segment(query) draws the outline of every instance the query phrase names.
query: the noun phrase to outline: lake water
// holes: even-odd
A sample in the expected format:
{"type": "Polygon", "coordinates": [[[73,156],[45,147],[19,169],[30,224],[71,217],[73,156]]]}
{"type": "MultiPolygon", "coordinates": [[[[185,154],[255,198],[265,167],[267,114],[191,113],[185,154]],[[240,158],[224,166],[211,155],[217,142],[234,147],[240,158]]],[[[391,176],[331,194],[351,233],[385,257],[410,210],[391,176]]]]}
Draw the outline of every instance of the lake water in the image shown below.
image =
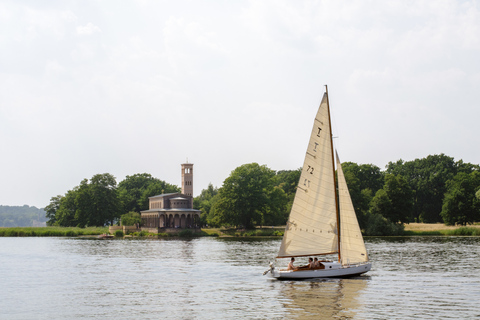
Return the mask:
{"type": "Polygon", "coordinates": [[[373,269],[363,276],[347,279],[280,281],[261,275],[279,249],[280,240],[240,240],[209,238],[186,240],[89,240],[74,238],[0,238],[0,319],[239,319],[471,319],[480,317],[480,238],[450,237],[367,238],[366,243],[373,269]]]}

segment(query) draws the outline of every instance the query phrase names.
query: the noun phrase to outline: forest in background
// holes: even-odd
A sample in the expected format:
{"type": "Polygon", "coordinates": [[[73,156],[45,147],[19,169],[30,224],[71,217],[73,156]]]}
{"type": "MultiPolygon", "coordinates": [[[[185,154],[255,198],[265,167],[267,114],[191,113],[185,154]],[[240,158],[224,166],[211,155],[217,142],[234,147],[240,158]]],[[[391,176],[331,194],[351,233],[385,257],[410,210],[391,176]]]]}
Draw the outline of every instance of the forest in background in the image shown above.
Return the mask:
{"type": "MultiPolygon", "coordinates": [[[[388,162],[385,171],[372,164],[358,164],[346,161],[342,166],[352,200],[362,232],[366,235],[402,235],[405,223],[415,222],[434,223],[440,222],[449,225],[465,225],[480,221],[480,169],[479,165],[456,161],[451,157],[441,154],[411,161],[388,162]]],[[[219,189],[210,186],[194,199],[196,208],[202,210],[202,221],[211,226],[223,226],[228,225],[249,228],[258,225],[284,225],[288,217],[301,169],[297,171],[283,171],[277,172],[254,163],[240,166],[234,170],[219,189]]]]}
{"type": "MultiPolygon", "coordinates": [[[[480,220],[480,169],[479,165],[456,161],[451,157],[441,154],[411,161],[389,162],[384,171],[372,164],[357,164],[349,161],[342,164],[343,170],[362,231],[366,235],[391,235],[402,234],[404,224],[409,222],[442,223],[449,225],[466,225],[480,220]]],[[[201,226],[219,227],[224,226],[250,229],[259,226],[277,226],[286,224],[302,168],[295,170],[274,171],[265,165],[250,163],[235,168],[219,188],[210,185],[194,198],[194,208],[201,210],[201,226]]],[[[50,203],[45,209],[47,224],[58,226],[101,226],[119,223],[123,217],[124,225],[139,222],[139,211],[148,209],[148,197],[164,193],[180,192],[180,188],[145,173],[128,176],[117,185],[115,177],[110,174],[96,174],[90,179],[85,179],[77,186],[62,195],[52,197],[50,203]]],[[[12,218],[12,212],[7,216],[0,216],[3,226],[14,226],[17,220],[24,224],[31,220],[22,218],[16,220],[12,218]]]]}
{"type": "Polygon", "coordinates": [[[26,205],[22,206],[8,206],[0,205],[0,227],[25,227],[38,226],[36,227],[44,226],[47,219],[45,215],[45,210],[42,208],[37,208],[34,206],[30,206],[26,205]]]}

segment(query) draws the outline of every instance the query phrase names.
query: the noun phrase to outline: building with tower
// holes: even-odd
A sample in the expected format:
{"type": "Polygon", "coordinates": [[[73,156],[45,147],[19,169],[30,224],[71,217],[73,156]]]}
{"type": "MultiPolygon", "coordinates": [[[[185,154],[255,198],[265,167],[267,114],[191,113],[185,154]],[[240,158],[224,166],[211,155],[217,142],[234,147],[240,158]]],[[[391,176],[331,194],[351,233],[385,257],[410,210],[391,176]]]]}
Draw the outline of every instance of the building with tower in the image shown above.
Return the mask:
{"type": "Polygon", "coordinates": [[[181,193],[177,193],[163,194],[149,197],[149,209],[141,212],[142,225],[141,229],[150,232],[155,233],[166,232],[170,229],[198,228],[200,219],[200,210],[193,209],[193,164],[187,162],[181,165],[181,176],[182,178],[181,193]]]}

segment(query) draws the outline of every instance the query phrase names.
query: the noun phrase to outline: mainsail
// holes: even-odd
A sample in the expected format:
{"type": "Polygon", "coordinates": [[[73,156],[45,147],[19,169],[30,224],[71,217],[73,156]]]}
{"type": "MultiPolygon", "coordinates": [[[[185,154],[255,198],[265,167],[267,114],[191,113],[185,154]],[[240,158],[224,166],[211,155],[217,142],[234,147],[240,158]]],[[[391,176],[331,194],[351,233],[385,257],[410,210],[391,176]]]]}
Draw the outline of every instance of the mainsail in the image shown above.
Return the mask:
{"type": "Polygon", "coordinates": [[[329,254],[338,252],[337,223],[335,185],[331,126],[330,121],[327,92],[325,93],[320,104],[314,123],[297,190],[278,255],[279,258],[286,257],[329,254]]]}
{"type": "Polygon", "coordinates": [[[341,257],[341,261],[342,265],[359,263],[368,261],[368,256],[361,232],[353,206],[346,182],[338,155],[336,154],[338,182],[339,205],[340,211],[340,233],[341,237],[340,241],[341,257]]]}

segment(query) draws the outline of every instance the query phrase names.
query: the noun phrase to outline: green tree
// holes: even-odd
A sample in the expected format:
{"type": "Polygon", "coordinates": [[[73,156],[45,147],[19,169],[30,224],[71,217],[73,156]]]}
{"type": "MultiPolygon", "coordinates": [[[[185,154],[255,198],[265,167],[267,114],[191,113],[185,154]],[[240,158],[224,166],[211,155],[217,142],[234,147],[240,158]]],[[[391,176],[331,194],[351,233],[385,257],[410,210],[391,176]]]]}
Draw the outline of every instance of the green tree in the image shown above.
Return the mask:
{"type": "Polygon", "coordinates": [[[465,226],[474,222],[480,220],[480,202],[476,195],[479,193],[480,187],[480,172],[474,171],[469,174],[462,172],[458,173],[453,179],[447,182],[447,192],[444,200],[441,214],[446,225],[460,224],[465,226]]]}
{"type": "Polygon", "coordinates": [[[373,196],[377,191],[383,187],[384,181],[384,174],[380,169],[380,168],[372,164],[363,164],[359,165],[352,162],[346,162],[341,165],[342,167],[349,191],[359,224],[361,229],[365,230],[368,224],[368,213],[373,196]]]}
{"type": "Polygon", "coordinates": [[[390,162],[387,166],[387,173],[404,176],[409,182],[410,186],[414,193],[414,205],[412,213],[411,221],[419,221],[431,223],[436,222],[442,222],[441,214],[444,196],[447,190],[446,182],[451,179],[459,172],[471,173],[474,170],[478,170],[478,165],[473,165],[469,163],[465,163],[461,160],[455,163],[453,157],[449,157],[444,154],[439,155],[430,155],[425,158],[407,162],[400,160],[394,163],[390,162]]]}
{"type": "Polygon", "coordinates": [[[59,205],[55,215],[56,219],[55,225],[62,226],[76,226],[77,224],[75,219],[75,215],[77,208],[75,203],[76,193],[77,186],[73,189],[68,191],[60,200],[60,205],[59,205]]]}
{"type": "MultiPolygon", "coordinates": [[[[289,200],[288,196],[283,189],[279,186],[274,186],[270,193],[269,191],[266,205],[262,207],[262,216],[261,225],[284,225],[288,218],[288,214],[287,207],[289,200]]],[[[290,206],[291,209],[291,203],[290,206]]]]}
{"type": "Polygon", "coordinates": [[[157,179],[157,181],[151,183],[144,189],[142,194],[138,201],[141,210],[147,210],[149,207],[149,197],[161,194],[176,193],[181,192],[181,188],[178,187],[157,179]]]}
{"type": "Polygon", "coordinates": [[[264,215],[272,214],[276,210],[272,206],[270,199],[274,190],[274,182],[275,172],[264,165],[261,166],[256,163],[252,163],[237,167],[225,181],[219,191],[219,198],[215,205],[215,213],[223,224],[224,223],[237,226],[241,225],[247,228],[252,228],[256,225],[262,223],[266,217],[264,215]]]}
{"type": "Polygon", "coordinates": [[[96,225],[93,220],[91,216],[94,211],[94,205],[92,197],[92,186],[88,183],[88,179],[83,179],[80,184],[75,190],[75,198],[74,202],[75,206],[75,211],[74,220],[77,227],[83,228],[90,225],[96,225]]]}
{"type": "Polygon", "coordinates": [[[405,223],[409,222],[409,218],[413,207],[413,193],[405,178],[400,175],[396,176],[392,174],[387,174],[385,177],[385,183],[384,188],[379,190],[376,194],[371,203],[371,214],[380,214],[395,224],[400,223],[405,223]]]}
{"type": "Polygon", "coordinates": [[[216,224],[214,221],[208,222],[208,217],[213,205],[216,201],[216,196],[218,193],[218,188],[215,187],[210,183],[207,188],[202,190],[199,196],[195,197],[193,201],[193,205],[194,209],[201,210],[200,224],[203,225],[207,225],[207,224],[212,226],[216,224]]]}
{"type": "Polygon", "coordinates": [[[56,221],[56,213],[60,206],[61,200],[64,196],[58,195],[56,196],[51,198],[50,200],[50,204],[45,207],[45,212],[47,220],[47,226],[51,226],[55,225],[56,221]]]}
{"type": "Polygon", "coordinates": [[[92,177],[90,181],[91,197],[93,203],[91,215],[90,214],[89,225],[101,226],[109,223],[113,225],[115,220],[120,218],[120,208],[119,204],[115,177],[108,173],[103,174],[97,174],[92,177]]]}
{"type": "Polygon", "coordinates": [[[125,214],[121,215],[121,225],[124,226],[133,226],[141,223],[141,217],[140,213],[134,212],[132,211],[125,214]]]}
{"type": "Polygon", "coordinates": [[[119,197],[121,204],[121,210],[123,213],[127,213],[131,211],[137,212],[148,209],[142,205],[143,195],[145,191],[150,185],[160,181],[159,179],[152,177],[150,174],[144,173],[140,174],[135,174],[131,176],[126,176],[126,178],[118,184],[118,189],[119,197]]]}
{"type": "Polygon", "coordinates": [[[89,182],[87,179],[82,180],[80,184],[67,192],[64,197],[58,196],[52,198],[49,207],[51,214],[55,213],[55,225],[64,226],[77,226],[81,227],[90,226],[103,226],[107,224],[113,224],[114,220],[119,219],[120,215],[120,210],[116,186],[115,176],[107,173],[94,175],[89,182]]]}
{"type": "Polygon", "coordinates": [[[287,201],[285,205],[279,203],[279,210],[282,210],[283,212],[278,212],[278,216],[274,219],[275,223],[274,223],[268,219],[263,224],[284,225],[288,219],[295,196],[297,188],[301,173],[301,168],[294,170],[283,170],[276,172],[275,181],[275,185],[283,190],[287,199],[285,200],[287,201]]]}

